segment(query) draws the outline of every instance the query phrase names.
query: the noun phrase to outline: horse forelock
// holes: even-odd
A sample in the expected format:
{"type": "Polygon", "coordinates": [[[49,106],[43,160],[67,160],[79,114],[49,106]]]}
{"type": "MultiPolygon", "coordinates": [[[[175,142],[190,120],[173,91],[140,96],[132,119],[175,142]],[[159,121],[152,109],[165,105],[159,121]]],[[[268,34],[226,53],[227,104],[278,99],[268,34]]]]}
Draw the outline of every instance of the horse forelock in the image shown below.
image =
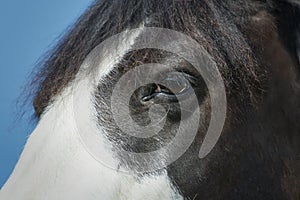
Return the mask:
{"type": "MultiPolygon", "coordinates": [[[[229,87],[237,87],[244,86],[248,94],[244,94],[249,97],[252,89],[257,87],[260,84],[254,82],[260,79],[254,76],[264,76],[262,71],[257,67],[255,58],[252,53],[250,47],[239,27],[245,25],[246,21],[246,17],[241,17],[242,20],[238,20],[240,16],[233,16],[234,11],[238,15],[242,15],[241,9],[230,3],[216,3],[203,1],[199,2],[189,1],[168,1],[160,2],[155,5],[150,2],[138,1],[134,2],[120,1],[96,1],[86,12],[60,42],[57,47],[53,49],[41,64],[40,69],[31,84],[33,88],[31,88],[34,94],[34,107],[36,112],[36,116],[40,117],[44,110],[53,100],[75,77],[82,63],[88,54],[100,43],[111,36],[131,28],[136,28],[143,24],[147,26],[167,28],[182,32],[197,40],[214,58],[221,69],[229,87]],[[239,83],[229,82],[234,79],[239,80],[239,83]]],[[[244,12],[248,12],[245,16],[251,16],[268,5],[253,2],[245,4],[244,12]],[[253,6],[250,10],[246,9],[249,5],[253,6]]]]}

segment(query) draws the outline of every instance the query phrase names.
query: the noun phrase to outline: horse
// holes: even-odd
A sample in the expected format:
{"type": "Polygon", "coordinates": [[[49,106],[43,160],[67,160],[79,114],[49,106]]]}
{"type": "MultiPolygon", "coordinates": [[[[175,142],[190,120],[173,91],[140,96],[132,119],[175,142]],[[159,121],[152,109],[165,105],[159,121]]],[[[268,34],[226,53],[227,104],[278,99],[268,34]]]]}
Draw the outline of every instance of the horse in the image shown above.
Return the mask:
{"type": "MultiPolygon", "coordinates": [[[[30,136],[15,168],[9,179],[0,191],[0,200],[93,199],[152,199],[250,199],[287,199],[296,200],[300,199],[300,92],[300,2],[296,0],[240,0],[232,1],[202,0],[96,0],[84,13],[39,66],[39,71],[31,82],[32,100],[38,124],[30,136]],[[222,84],[226,97],[225,118],[216,141],[211,142],[212,148],[200,157],[202,146],[216,137],[205,138],[212,135],[207,134],[211,122],[220,122],[224,118],[214,118],[214,97],[222,98],[222,84]],[[185,144],[186,137],[188,146],[183,152],[173,157],[177,149],[158,151],[171,143],[179,131],[184,137],[179,141],[185,144]],[[203,69],[211,70],[218,69],[212,75],[219,74],[223,83],[217,86],[201,73],[203,69]],[[151,125],[156,116],[164,116],[158,133],[149,136],[151,125]],[[193,45],[186,46],[186,42],[200,46],[201,53],[195,53],[193,45]],[[137,135],[133,132],[134,127],[144,127],[137,135]],[[128,115],[123,116],[123,107],[127,107],[128,115]],[[199,58],[200,62],[192,62],[188,58],[199,58]],[[121,126],[129,121],[134,125],[121,126]],[[190,128],[194,123],[194,116],[197,126],[190,128]],[[186,104],[187,110],[179,109],[186,104]],[[181,37],[188,38],[181,43],[181,37]],[[182,124],[187,125],[180,129],[182,124]]],[[[225,110],[221,107],[216,114],[225,110]]]]}

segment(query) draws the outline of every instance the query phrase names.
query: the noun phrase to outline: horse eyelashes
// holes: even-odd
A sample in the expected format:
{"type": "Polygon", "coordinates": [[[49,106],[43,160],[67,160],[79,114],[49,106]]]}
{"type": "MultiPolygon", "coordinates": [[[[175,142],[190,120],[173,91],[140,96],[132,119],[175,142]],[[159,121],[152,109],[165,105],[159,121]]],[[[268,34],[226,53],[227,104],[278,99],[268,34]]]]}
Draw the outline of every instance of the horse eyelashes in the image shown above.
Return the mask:
{"type": "Polygon", "coordinates": [[[155,83],[150,87],[154,88],[146,95],[141,98],[141,102],[146,105],[150,103],[154,103],[155,99],[164,103],[170,102],[170,103],[179,101],[178,100],[178,98],[188,98],[188,96],[192,89],[192,87],[188,79],[184,77],[184,76],[177,72],[173,72],[168,74],[167,75],[159,84],[155,83]]]}

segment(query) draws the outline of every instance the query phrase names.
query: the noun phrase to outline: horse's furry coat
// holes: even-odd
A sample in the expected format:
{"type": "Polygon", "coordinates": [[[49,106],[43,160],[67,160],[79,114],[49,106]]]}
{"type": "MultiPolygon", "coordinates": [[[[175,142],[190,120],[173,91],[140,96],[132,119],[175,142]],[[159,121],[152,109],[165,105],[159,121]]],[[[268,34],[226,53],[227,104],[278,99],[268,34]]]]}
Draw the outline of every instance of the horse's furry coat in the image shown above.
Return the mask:
{"type": "MultiPolygon", "coordinates": [[[[12,177],[0,192],[0,200],[18,199],[182,199],[283,199],[300,200],[300,97],[300,2],[296,0],[158,0],[100,0],[94,2],[46,58],[32,83],[35,93],[33,102],[36,114],[40,122],[35,132],[30,138],[12,177]],[[160,27],[175,30],[189,35],[205,48],[216,62],[225,82],[228,101],[228,114],[224,130],[219,142],[209,156],[201,160],[197,156],[209,117],[209,95],[205,94],[206,89],[201,78],[194,74],[201,88],[198,92],[204,116],[196,140],[187,152],[178,160],[164,170],[141,177],[128,177],[98,166],[76,139],[74,127],[69,109],[67,90],[75,84],[76,76],[84,59],[97,45],[109,37],[126,30],[142,26],[149,27],[160,27]]],[[[128,148],[141,151],[151,150],[157,143],[126,142],[128,138],[119,138],[114,135],[119,131],[112,120],[108,104],[112,88],[117,79],[129,69],[142,63],[161,62],[174,65],[189,65],[169,52],[159,51],[150,48],[137,51],[125,52],[121,60],[114,66],[107,66],[103,62],[101,67],[110,69],[95,90],[96,107],[99,117],[97,122],[109,142],[121,141],[128,148]]],[[[138,116],[137,120],[143,121],[145,116],[138,116]]],[[[168,136],[156,140],[169,140],[168,136]]],[[[176,114],[172,120],[176,123],[176,114]]],[[[137,114],[132,109],[133,117],[137,114]]]]}

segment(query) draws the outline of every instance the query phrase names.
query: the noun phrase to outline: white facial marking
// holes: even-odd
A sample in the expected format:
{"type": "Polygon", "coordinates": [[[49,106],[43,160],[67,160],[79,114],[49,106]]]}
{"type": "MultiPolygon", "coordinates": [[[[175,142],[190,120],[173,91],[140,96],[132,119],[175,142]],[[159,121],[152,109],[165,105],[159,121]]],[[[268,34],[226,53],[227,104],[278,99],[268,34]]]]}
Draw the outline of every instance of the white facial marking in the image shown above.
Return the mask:
{"type": "MultiPolygon", "coordinates": [[[[174,188],[168,176],[166,170],[155,174],[151,174],[139,179],[132,175],[120,173],[101,164],[92,157],[83,145],[79,136],[74,115],[72,101],[77,101],[72,97],[78,83],[76,80],[72,84],[61,93],[55,100],[53,104],[48,107],[48,111],[43,115],[36,128],[31,135],[28,140],[24,150],[11,176],[0,192],[0,200],[66,200],[70,199],[75,200],[97,200],[101,199],[110,200],[116,199],[129,200],[140,200],[183,199],[174,188]]],[[[111,70],[114,64],[111,62],[113,58],[109,58],[101,63],[101,74],[105,75],[111,70]]],[[[114,159],[109,148],[109,143],[100,131],[99,134],[103,141],[103,150],[106,154],[108,159],[114,159]]],[[[130,44],[127,49],[120,49],[120,55],[124,55],[130,48],[130,44]]],[[[134,42],[136,35],[134,35],[129,39],[129,44],[134,42]]],[[[84,63],[83,67],[86,67],[88,63],[84,63]]],[[[89,78],[83,76],[79,79],[89,78]]],[[[115,63],[119,59],[114,59],[115,63]]]]}

